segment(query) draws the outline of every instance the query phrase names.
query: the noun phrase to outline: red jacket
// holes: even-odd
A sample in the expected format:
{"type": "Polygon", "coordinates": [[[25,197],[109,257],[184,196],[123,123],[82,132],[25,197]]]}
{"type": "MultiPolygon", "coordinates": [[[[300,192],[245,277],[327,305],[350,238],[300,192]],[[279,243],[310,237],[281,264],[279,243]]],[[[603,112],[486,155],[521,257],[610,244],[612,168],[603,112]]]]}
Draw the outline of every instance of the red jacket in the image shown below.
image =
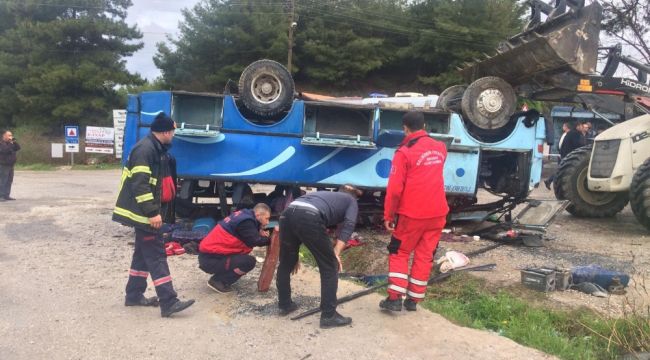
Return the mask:
{"type": "Polygon", "coordinates": [[[235,236],[229,233],[219,224],[199,243],[199,251],[203,253],[224,255],[243,254],[248,254],[253,250],[243,242],[235,236]]]}
{"type": "Polygon", "coordinates": [[[416,219],[422,219],[446,216],[449,210],[446,199],[444,186],[443,169],[447,155],[447,151],[444,143],[434,140],[422,129],[409,135],[404,139],[395,153],[389,178],[386,193],[384,208],[384,220],[395,221],[395,214],[401,214],[416,219]]]}

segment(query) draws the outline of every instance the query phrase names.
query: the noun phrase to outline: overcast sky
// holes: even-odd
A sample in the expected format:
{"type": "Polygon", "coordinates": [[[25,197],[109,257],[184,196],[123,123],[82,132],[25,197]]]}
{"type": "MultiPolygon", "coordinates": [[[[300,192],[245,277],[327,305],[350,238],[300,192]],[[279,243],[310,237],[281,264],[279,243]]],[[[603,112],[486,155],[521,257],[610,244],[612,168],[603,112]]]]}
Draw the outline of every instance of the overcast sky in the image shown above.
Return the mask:
{"type": "Polygon", "coordinates": [[[143,77],[153,80],[161,74],[154,64],[152,59],[156,52],[156,48],[155,44],[162,41],[166,41],[166,35],[176,36],[178,32],[178,23],[182,18],[181,9],[192,7],[201,0],[133,0],[133,6],[128,9],[127,23],[132,24],[137,24],[139,28],[143,33],[144,48],[134,54],[135,55],[127,59],[127,69],[133,72],[139,72],[143,77]]]}

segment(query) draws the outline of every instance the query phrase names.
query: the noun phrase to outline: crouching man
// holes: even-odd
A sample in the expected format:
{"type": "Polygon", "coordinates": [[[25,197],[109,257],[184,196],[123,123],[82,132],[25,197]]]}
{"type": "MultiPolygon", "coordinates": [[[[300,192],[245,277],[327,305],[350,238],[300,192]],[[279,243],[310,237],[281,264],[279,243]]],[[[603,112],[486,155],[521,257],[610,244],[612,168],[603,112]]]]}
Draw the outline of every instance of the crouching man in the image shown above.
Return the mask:
{"type": "Polygon", "coordinates": [[[248,255],[253,247],[266,246],[270,243],[269,232],[263,229],[268,225],[271,213],[270,208],[265,204],[259,203],[252,210],[248,209],[237,211],[220,221],[217,225],[201,242],[199,248],[199,268],[206,272],[213,275],[207,283],[209,287],[218,292],[225,293],[232,291],[231,285],[255,267],[256,261],[255,257],[248,255]]]}

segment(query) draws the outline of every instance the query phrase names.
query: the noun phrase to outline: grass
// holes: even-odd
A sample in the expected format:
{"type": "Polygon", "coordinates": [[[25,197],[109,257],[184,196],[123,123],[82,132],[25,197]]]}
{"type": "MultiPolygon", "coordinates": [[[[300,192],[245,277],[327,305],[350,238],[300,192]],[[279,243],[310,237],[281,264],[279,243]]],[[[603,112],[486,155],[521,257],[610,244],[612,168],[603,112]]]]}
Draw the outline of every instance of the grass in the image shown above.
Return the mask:
{"type": "MultiPolygon", "coordinates": [[[[55,170],[57,166],[65,166],[70,164],[70,154],[64,153],[64,158],[51,158],[51,143],[64,143],[63,136],[54,136],[45,134],[42,128],[35,126],[23,126],[15,128],[13,132],[22,149],[17,153],[18,159],[16,168],[20,170],[33,170],[40,171],[55,170]]],[[[75,164],[92,164],[90,165],[74,165],[73,169],[85,170],[108,169],[119,168],[119,160],[112,155],[80,152],[73,155],[75,164]]]]}
{"type": "MultiPolygon", "coordinates": [[[[53,171],[58,169],[61,165],[56,165],[43,163],[39,163],[25,164],[17,163],[15,167],[16,170],[35,171],[53,171]]],[[[99,164],[90,165],[82,164],[76,164],[71,168],[74,170],[99,170],[120,169],[122,164],[114,163],[101,163],[99,164]]]]}
{"type": "Polygon", "coordinates": [[[57,169],[56,165],[41,163],[24,164],[20,163],[16,163],[15,168],[15,170],[39,171],[52,171],[57,169]]]}
{"type": "MultiPolygon", "coordinates": [[[[551,309],[545,300],[546,294],[517,287],[496,290],[489,288],[486,282],[466,273],[458,273],[441,283],[436,283],[428,288],[427,296],[421,306],[440,315],[461,326],[491,331],[525,346],[531,347],[563,359],[615,359],[622,354],[650,351],[650,309],[637,309],[619,318],[607,318],[587,308],[572,310],[561,310],[551,309]]],[[[300,259],[304,264],[316,266],[315,259],[306,247],[300,246],[300,259]]],[[[385,288],[378,292],[386,296],[385,288]]]]}
{"type": "Polygon", "coordinates": [[[567,311],[550,310],[534,298],[529,299],[525,298],[539,296],[541,301],[544,295],[530,292],[526,295],[518,294],[503,289],[495,291],[486,288],[485,283],[467,274],[456,274],[446,282],[431,287],[422,306],[445,317],[459,325],[496,332],[519,343],[565,359],[613,359],[623,353],[649,351],[650,318],[647,313],[630,314],[620,319],[608,319],[587,309],[567,311]]]}
{"type": "Polygon", "coordinates": [[[80,165],[75,164],[72,168],[74,170],[99,170],[120,169],[122,167],[120,163],[101,163],[97,164],[90,165],[82,164],[78,164],[80,165]]]}
{"type": "Polygon", "coordinates": [[[299,260],[304,264],[314,267],[318,266],[317,265],[316,261],[313,255],[307,248],[305,245],[301,245],[299,251],[299,260]]]}

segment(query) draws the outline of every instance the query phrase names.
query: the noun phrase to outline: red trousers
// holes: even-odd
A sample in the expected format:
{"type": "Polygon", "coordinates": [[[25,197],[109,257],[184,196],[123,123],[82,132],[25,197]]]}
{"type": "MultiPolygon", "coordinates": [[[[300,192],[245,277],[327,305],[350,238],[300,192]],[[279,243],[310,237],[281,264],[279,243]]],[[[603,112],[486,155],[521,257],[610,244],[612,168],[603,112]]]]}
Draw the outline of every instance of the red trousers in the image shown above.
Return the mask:
{"type": "Polygon", "coordinates": [[[433,263],[433,253],[436,248],[446,221],[446,216],[426,219],[415,219],[400,215],[388,248],[389,252],[389,271],[388,278],[389,282],[388,293],[391,299],[401,298],[404,294],[416,302],[424,299],[428,281],[433,263]],[[414,252],[413,260],[410,272],[408,267],[409,257],[414,252]]]}

